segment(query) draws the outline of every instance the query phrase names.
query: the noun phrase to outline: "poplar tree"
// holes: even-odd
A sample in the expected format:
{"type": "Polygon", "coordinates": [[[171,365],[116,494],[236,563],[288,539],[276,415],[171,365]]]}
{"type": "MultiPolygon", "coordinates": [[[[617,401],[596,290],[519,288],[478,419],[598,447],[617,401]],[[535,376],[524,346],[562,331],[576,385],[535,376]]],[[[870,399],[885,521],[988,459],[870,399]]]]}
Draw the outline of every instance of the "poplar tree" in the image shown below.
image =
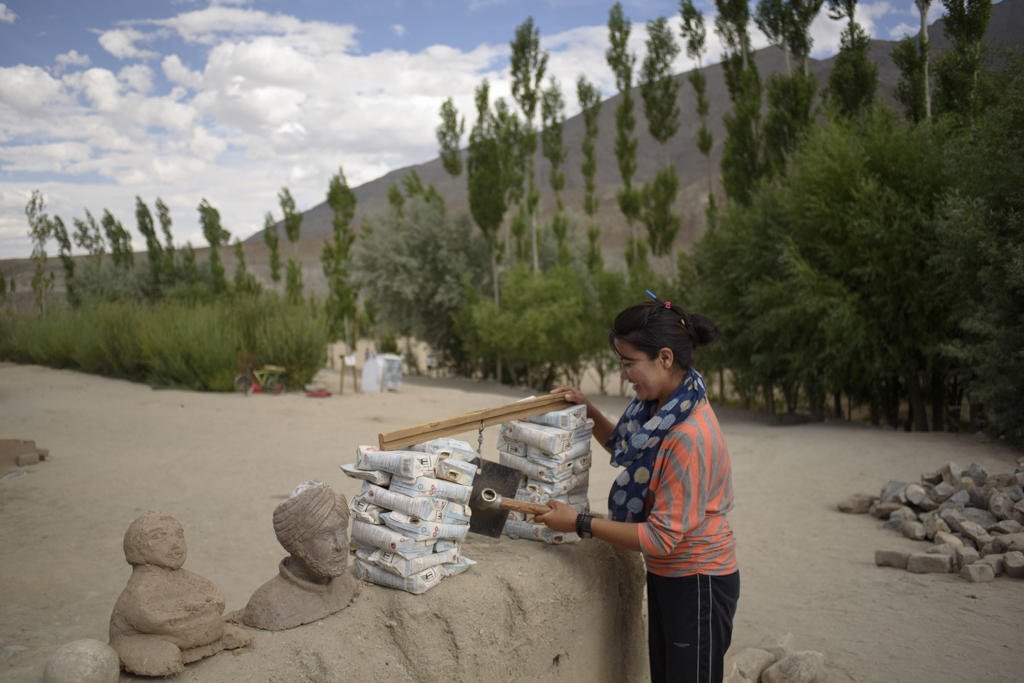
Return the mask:
{"type": "Polygon", "coordinates": [[[587,258],[588,269],[592,274],[603,270],[604,261],[598,241],[601,231],[594,219],[599,207],[599,198],[595,196],[596,187],[595,178],[597,166],[595,144],[599,131],[599,118],[601,107],[601,91],[589,81],[583,73],[577,79],[577,96],[584,120],[585,129],[581,147],[583,158],[581,170],[584,181],[584,195],[583,208],[591,222],[588,232],[589,248],[587,258]]]}
{"type": "Polygon", "coordinates": [[[687,56],[695,61],[696,65],[687,78],[697,94],[697,113],[702,123],[697,135],[697,148],[706,159],[708,182],[708,203],[707,214],[709,218],[714,216],[716,212],[713,188],[713,178],[710,154],[713,144],[713,136],[706,125],[709,112],[709,104],[706,94],[707,79],[702,70],[702,58],[706,48],[706,30],[702,11],[696,9],[691,0],[681,0],[680,6],[681,22],[681,35],[686,41],[687,56]]]}
{"type": "Polygon", "coordinates": [[[461,175],[463,164],[460,148],[461,138],[465,131],[465,118],[459,119],[458,112],[454,102],[450,96],[442,105],[440,111],[442,122],[436,129],[436,134],[440,149],[440,156],[445,171],[454,179],[461,175]]]}
{"type": "Polygon", "coordinates": [[[841,36],[840,50],[836,57],[834,68],[830,74],[826,98],[834,103],[840,115],[850,118],[858,116],[874,100],[878,81],[878,66],[868,58],[871,38],[854,18],[857,0],[828,0],[830,18],[837,21],[847,19],[848,23],[841,36]]]}
{"type": "Polygon", "coordinates": [[[494,133],[498,146],[498,153],[502,170],[502,179],[507,206],[517,205],[518,209],[505,232],[505,252],[513,255],[512,240],[515,240],[515,258],[519,261],[526,261],[530,258],[529,249],[525,239],[530,222],[527,206],[523,201],[526,194],[525,180],[526,160],[526,151],[524,143],[525,129],[518,115],[503,98],[498,98],[494,103],[493,119],[494,133]]]}
{"type": "Polygon", "coordinates": [[[642,270],[646,263],[646,247],[638,238],[636,224],[640,210],[639,192],[633,187],[632,180],[637,168],[637,150],[638,140],[632,135],[635,127],[634,102],[631,94],[633,73],[636,55],[628,51],[628,41],[631,30],[631,21],[624,16],[621,3],[617,2],[610,10],[608,23],[610,47],[606,51],[606,61],[615,75],[617,88],[622,98],[615,112],[616,134],[614,149],[622,180],[622,188],[616,192],[620,210],[625,217],[630,229],[625,256],[630,271],[636,266],[642,270]]]}
{"type": "Polygon", "coordinates": [[[341,167],[331,178],[327,195],[327,201],[334,214],[332,222],[333,232],[333,242],[326,240],[321,256],[324,274],[328,281],[329,293],[325,303],[334,333],[342,332],[346,343],[350,349],[355,347],[352,325],[356,315],[356,291],[350,280],[351,249],[357,235],[350,225],[354,217],[357,200],[355,193],[348,185],[341,167]]]}
{"type": "Polygon", "coordinates": [[[552,76],[547,87],[542,94],[542,150],[551,165],[549,181],[556,198],[556,211],[552,218],[552,228],[558,244],[557,261],[559,265],[566,265],[571,261],[567,243],[568,218],[564,212],[564,206],[561,194],[565,184],[565,173],[561,168],[568,152],[564,146],[565,101],[558,81],[552,76]]]}
{"type": "Polygon", "coordinates": [[[111,258],[115,266],[127,270],[131,269],[134,264],[134,255],[131,248],[130,235],[123,227],[121,223],[113,216],[109,210],[105,209],[101,222],[111,253],[111,258]]]}
{"type": "Polygon", "coordinates": [[[152,215],[148,207],[139,196],[136,196],[136,217],[138,230],[146,239],[150,281],[150,296],[154,299],[158,296],[160,284],[161,263],[163,259],[163,250],[157,235],[152,215]]]}
{"type": "Polygon", "coordinates": [[[220,223],[220,212],[204,198],[199,204],[198,209],[204,236],[210,246],[209,264],[212,278],[212,291],[216,296],[227,292],[227,284],[224,267],[219,255],[219,247],[228,242],[231,236],[229,231],[223,229],[220,223]]]}
{"type": "Polygon", "coordinates": [[[53,236],[57,242],[59,249],[59,256],[64,272],[66,299],[73,308],[81,304],[76,292],[74,279],[75,263],[71,253],[71,242],[63,220],[58,216],[54,216],[51,222],[51,228],[53,236]]]}
{"type": "Polygon", "coordinates": [[[54,288],[54,275],[46,273],[47,256],[46,251],[46,244],[52,236],[52,223],[47,213],[44,196],[39,190],[34,190],[26,206],[25,211],[29,226],[29,235],[33,243],[33,248],[31,256],[34,266],[34,271],[31,281],[31,286],[35,299],[36,306],[41,314],[45,314],[46,294],[54,288]]]}
{"type": "Polygon", "coordinates": [[[540,194],[536,185],[534,156],[537,148],[537,134],[534,123],[549,54],[540,48],[539,29],[535,29],[532,17],[528,17],[526,21],[517,26],[514,39],[510,42],[511,50],[512,94],[518,105],[523,117],[523,133],[521,141],[529,184],[526,196],[526,206],[530,221],[533,265],[534,272],[539,272],[537,222],[540,194]]]}
{"type": "Polygon", "coordinates": [[[235,292],[249,294],[258,296],[260,294],[262,287],[253,274],[248,271],[245,256],[243,243],[237,236],[234,241],[234,253],[236,260],[236,265],[233,277],[235,292]]]}
{"type": "Polygon", "coordinates": [[[901,79],[895,88],[894,95],[897,101],[903,105],[907,120],[918,123],[928,118],[926,107],[926,84],[924,78],[926,68],[922,59],[919,47],[919,41],[912,37],[906,36],[891,50],[890,55],[894,63],[900,71],[901,79]]]}
{"type": "Polygon", "coordinates": [[[653,182],[645,183],[640,192],[641,218],[648,230],[648,240],[654,256],[669,255],[672,251],[675,238],[681,225],[681,217],[672,209],[680,186],[675,166],[670,163],[666,143],[678,131],[680,110],[677,102],[680,83],[672,77],[672,64],[680,51],[665,17],[660,17],[647,24],[647,52],[641,68],[640,87],[649,134],[662,145],[666,164],[657,172],[653,182]]]}
{"type": "Polygon", "coordinates": [[[193,287],[199,283],[199,275],[196,257],[194,249],[190,241],[185,244],[182,260],[182,267],[184,279],[189,287],[193,287]]]}
{"type": "Polygon", "coordinates": [[[952,47],[939,58],[935,66],[936,78],[936,105],[940,112],[953,114],[964,120],[973,120],[991,98],[983,74],[988,52],[985,36],[991,15],[991,0],[942,0],[947,12],[944,17],[945,35],[952,41],[952,47]]]}
{"type": "Polygon", "coordinates": [[[725,49],[722,64],[726,85],[733,105],[732,110],[723,116],[726,131],[721,164],[722,182],[728,198],[745,205],[749,203],[754,185],[762,175],[760,118],[761,104],[761,83],[759,73],[753,61],[749,32],[750,14],[746,0],[714,0],[719,13],[715,20],[716,30],[725,49]]]}
{"type": "Polygon", "coordinates": [[[485,79],[475,91],[475,101],[477,112],[477,119],[470,132],[466,161],[468,198],[472,217],[486,239],[490,252],[495,304],[499,303],[499,283],[497,261],[498,231],[507,207],[507,176],[504,168],[499,137],[498,124],[491,110],[489,99],[489,82],[485,79]]]}
{"type": "MultiPolygon", "coordinates": [[[[762,129],[763,147],[763,172],[767,175],[777,176],[783,172],[796,141],[812,122],[812,107],[817,88],[817,80],[805,69],[794,72],[792,68],[791,49],[809,50],[812,41],[807,31],[822,0],[801,4],[800,0],[759,0],[755,15],[755,22],[772,43],[782,49],[785,56],[786,74],[772,73],[766,80],[765,88],[768,105],[768,112],[762,129]]],[[[806,53],[802,58],[806,66],[806,53]]]]}
{"type": "Polygon", "coordinates": [[[284,215],[284,226],[286,235],[293,247],[293,254],[289,257],[286,272],[286,295],[289,302],[295,304],[300,303],[303,299],[303,286],[302,263],[298,253],[298,244],[301,234],[302,214],[296,211],[294,200],[288,188],[284,186],[278,195],[281,208],[284,215]]]}
{"type": "Polygon", "coordinates": [[[281,280],[280,268],[281,268],[279,248],[279,237],[277,229],[277,224],[269,210],[265,215],[265,219],[263,237],[265,243],[269,249],[269,263],[271,278],[272,282],[276,285],[281,280]]]}
{"type": "Polygon", "coordinates": [[[75,218],[73,220],[76,230],[73,236],[74,243],[81,248],[86,250],[92,263],[99,269],[102,265],[102,259],[105,252],[105,242],[100,227],[90,212],[85,209],[86,220],[75,218]]]}
{"type": "Polygon", "coordinates": [[[172,220],[170,215],[169,209],[158,196],[155,203],[158,217],[164,238],[163,259],[162,258],[161,268],[165,282],[173,286],[177,281],[178,275],[173,237],[171,232],[172,220]]]}

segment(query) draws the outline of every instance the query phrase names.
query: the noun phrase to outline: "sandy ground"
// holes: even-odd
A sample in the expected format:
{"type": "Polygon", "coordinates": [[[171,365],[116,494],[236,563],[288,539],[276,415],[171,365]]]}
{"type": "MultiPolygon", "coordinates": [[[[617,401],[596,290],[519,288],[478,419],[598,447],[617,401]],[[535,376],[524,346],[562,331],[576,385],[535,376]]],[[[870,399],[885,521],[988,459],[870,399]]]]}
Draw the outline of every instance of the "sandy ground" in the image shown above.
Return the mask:
{"type": "MultiPolygon", "coordinates": [[[[187,568],[212,580],[226,594],[228,611],[244,607],[250,594],[273,574],[282,554],[270,522],[273,508],[303,479],[320,479],[349,496],[359,488],[338,469],[361,443],[375,443],[378,432],[509,402],[523,393],[469,381],[409,379],[398,393],[346,395],[314,400],[297,393],[279,398],[151,390],[148,386],[43,367],[0,365],[0,438],[29,438],[51,451],[51,461],[24,468],[30,475],[0,481],[0,646],[25,646],[0,665],[0,680],[39,681],[47,658],[61,644],[79,638],[106,639],[110,610],[131,573],[120,549],[125,528],[141,513],[151,509],[173,513],[184,526],[188,548],[187,568]]],[[[733,652],[755,644],[768,633],[792,631],[797,647],[826,654],[826,681],[1017,681],[1024,661],[1024,582],[1005,578],[975,586],[949,575],[917,575],[873,566],[873,553],[878,548],[917,549],[924,547],[883,529],[873,517],[838,514],[834,503],[859,490],[877,491],[890,477],[910,481],[952,459],[964,466],[976,461],[991,472],[1012,471],[1019,452],[969,437],[945,434],[911,434],[837,423],[772,428],[736,410],[719,413],[732,458],[737,507],[729,517],[738,538],[742,593],[734,631],[733,652]]],[[[615,471],[597,456],[591,479],[591,499],[599,512],[615,471]]],[[[610,416],[619,414],[627,399],[609,396],[598,401],[610,416]]],[[[493,453],[497,428],[485,431],[484,451],[493,453]]],[[[323,376],[336,390],[337,374],[323,376]]]]}

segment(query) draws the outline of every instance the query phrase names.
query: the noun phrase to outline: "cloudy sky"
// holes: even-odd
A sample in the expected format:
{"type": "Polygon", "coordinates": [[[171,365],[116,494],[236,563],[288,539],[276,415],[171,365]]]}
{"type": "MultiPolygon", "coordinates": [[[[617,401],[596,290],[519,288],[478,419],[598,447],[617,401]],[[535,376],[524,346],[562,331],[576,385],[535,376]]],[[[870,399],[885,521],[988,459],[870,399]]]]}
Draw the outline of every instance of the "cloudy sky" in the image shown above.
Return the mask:
{"type": "MultiPolygon", "coordinates": [[[[204,197],[220,210],[224,227],[244,239],[260,229],[267,209],[280,216],[275,193],[288,185],[302,211],[323,201],[329,177],[341,167],[354,187],[392,170],[437,157],[436,129],[440,104],[450,95],[464,114],[473,112],[473,91],[483,78],[490,79],[494,96],[509,95],[509,42],[517,25],[532,15],[550,56],[549,71],[566,87],[570,115],[578,113],[572,83],[583,72],[611,97],[615,83],[605,61],[609,0],[289,0],[5,0],[0,3],[0,258],[23,258],[31,253],[24,208],[33,188],[43,191],[50,213],[60,215],[68,226],[88,208],[97,216],[107,207],[131,230],[137,250],[145,246],[135,228],[134,207],[136,194],[151,206],[158,196],[171,208],[176,241],[204,245],[195,208],[204,197]]],[[[856,16],[875,38],[891,39],[916,33],[919,20],[913,0],[862,1],[856,16]]],[[[626,0],[622,6],[633,23],[632,48],[643,59],[646,22],[660,16],[678,17],[678,0],[626,0]]],[[[815,58],[836,53],[841,27],[822,13],[813,27],[815,58]]],[[[720,61],[718,39],[709,30],[709,61],[720,61]]],[[[713,0],[696,0],[711,27],[714,10],[713,0]]],[[[691,67],[684,53],[676,64],[679,72],[691,67]]],[[[941,3],[935,2],[933,19],[941,14],[941,3]]],[[[767,44],[757,33],[756,47],[767,44]]]]}

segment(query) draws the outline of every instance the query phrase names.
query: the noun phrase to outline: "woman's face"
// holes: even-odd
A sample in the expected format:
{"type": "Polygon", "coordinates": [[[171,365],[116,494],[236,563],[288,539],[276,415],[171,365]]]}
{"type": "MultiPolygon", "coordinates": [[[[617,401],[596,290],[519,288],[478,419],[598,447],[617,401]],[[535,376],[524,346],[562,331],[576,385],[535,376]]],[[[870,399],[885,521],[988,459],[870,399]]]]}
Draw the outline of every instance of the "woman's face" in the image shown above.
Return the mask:
{"type": "Polygon", "coordinates": [[[673,371],[675,367],[671,352],[667,349],[662,349],[660,355],[650,360],[644,353],[623,340],[615,340],[615,347],[622,369],[620,376],[622,380],[630,382],[639,400],[661,400],[671,395],[678,383],[678,379],[673,371]]]}

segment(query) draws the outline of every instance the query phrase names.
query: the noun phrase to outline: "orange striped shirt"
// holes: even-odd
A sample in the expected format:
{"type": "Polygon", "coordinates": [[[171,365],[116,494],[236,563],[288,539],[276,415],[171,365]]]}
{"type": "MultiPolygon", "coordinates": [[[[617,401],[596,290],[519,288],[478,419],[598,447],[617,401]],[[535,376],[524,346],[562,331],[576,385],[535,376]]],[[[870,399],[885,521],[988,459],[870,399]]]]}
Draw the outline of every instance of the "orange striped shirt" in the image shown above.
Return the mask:
{"type": "Polygon", "coordinates": [[[639,525],[639,540],[649,572],[662,576],[727,575],[737,571],[734,536],[725,515],[734,506],[729,455],[715,415],[708,403],[692,412],[688,418],[670,429],[659,448],[649,489],[647,520],[639,525]]]}

